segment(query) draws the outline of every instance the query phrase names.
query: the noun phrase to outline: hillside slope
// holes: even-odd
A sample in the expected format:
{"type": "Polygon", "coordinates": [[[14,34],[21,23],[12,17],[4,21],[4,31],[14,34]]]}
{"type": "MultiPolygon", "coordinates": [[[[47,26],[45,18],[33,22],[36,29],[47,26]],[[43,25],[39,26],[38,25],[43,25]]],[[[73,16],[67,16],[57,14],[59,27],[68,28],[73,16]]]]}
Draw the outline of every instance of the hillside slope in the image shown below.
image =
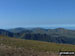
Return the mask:
{"type": "MultiPolygon", "coordinates": [[[[39,41],[45,41],[46,42],[64,43],[64,44],[75,44],[75,30],[68,30],[68,29],[64,29],[64,28],[56,28],[56,29],[43,29],[43,28],[24,29],[24,28],[21,28],[21,29],[17,28],[16,29],[12,29],[15,30],[17,33],[16,32],[14,36],[19,38],[22,38],[22,39],[28,39],[28,40],[39,40],[39,41]],[[19,30],[18,29],[19,29],[19,30]],[[18,32],[19,31],[19,32],[18,32]]],[[[14,33],[12,30],[9,30],[14,33]]]]}
{"type": "Polygon", "coordinates": [[[60,50],[63,51],[75,51],[75,45],[61,44],[51,43],[38,41],[30,40],[26,40],[20,39],[12,38],[1,36],[0,37],[0,55],[3,56],[32,56],[30,55],[35,56],[39,56],[37,55],[42,56],[51,56],[56,55],[57,56],[57,54],[60,50]]]}
{"type": "Polygon", "coordinates": [[[59,43],[68,44],[74,44],[75,46],[75,30],[70,30],[62,28],[50,29],[36,28],[29,29],[21,28],[17,28],[13,29],[7,30],[0,29],[0,35],[6,36],[9,37],[14,37],[24,39],[31,40],[35,40],[49,42],[59,43]]]}

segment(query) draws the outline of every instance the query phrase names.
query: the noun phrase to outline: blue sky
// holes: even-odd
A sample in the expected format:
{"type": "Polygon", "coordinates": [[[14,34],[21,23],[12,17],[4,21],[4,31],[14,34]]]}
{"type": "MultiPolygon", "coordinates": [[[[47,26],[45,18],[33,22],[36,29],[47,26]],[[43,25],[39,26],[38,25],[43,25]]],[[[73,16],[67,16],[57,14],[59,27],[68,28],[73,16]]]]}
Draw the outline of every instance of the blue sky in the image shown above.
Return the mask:
{"type": "Polygon", "coordinates": [[[59,27],[63,26],[64,27],[75,27],[75,0],[0,0],[0,28],[8,28],[23,27],[57,27],[55,26],[59,27]]]}

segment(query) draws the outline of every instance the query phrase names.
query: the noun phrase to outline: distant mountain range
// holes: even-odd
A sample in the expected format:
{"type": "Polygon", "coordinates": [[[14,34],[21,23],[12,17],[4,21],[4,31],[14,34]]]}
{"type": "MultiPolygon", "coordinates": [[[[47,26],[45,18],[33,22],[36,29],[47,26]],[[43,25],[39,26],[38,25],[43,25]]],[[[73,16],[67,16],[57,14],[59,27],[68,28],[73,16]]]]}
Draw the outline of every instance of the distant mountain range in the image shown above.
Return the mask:
{"type": "Polygon", "coordinates": [[[0,35],[11,37],[21,38],[22,39],[35,40],[41,41],[52,42],[58,43],[69,44],[75,44],[75,30],[70,30],[62,28],[51,29],[37,28],[28,29],[26,28],[27,29],[23,28],[13,28],[15,29],[10,29],[6,30],[0,29],[0,35]]]}

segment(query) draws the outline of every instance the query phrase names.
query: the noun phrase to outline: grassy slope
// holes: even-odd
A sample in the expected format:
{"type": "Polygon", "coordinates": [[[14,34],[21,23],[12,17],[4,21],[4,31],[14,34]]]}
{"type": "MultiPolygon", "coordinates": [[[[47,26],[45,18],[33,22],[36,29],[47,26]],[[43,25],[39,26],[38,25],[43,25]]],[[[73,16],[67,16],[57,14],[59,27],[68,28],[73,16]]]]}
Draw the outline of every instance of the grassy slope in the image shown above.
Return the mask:
{"type": "MultiPolygon", "coordinates": [[[[60,48],[62,51],[75,51],[75,45],[68,45],[68,44],[66,45],[66,44],[47,43],[49,42],[33,41],[33,40],[22,40],[23,39],[9,38],[9,37],[3,37],[3,36],[0,36],[0,54],[1,56],[5,54],[8,54],[9,56],[13,54],[14,54],[13,56],[15,56],[15,55],[18,56],[18,55],[21,55],[22,56],[23,55],[23,56],[25,56],[25,55],[28,56],[29,55],[30,56],[31,54],[35,56],[39,54],[39,56],[42,56],[42,55],[40,55],[39,53],[42,53],[42,54],[47,54],[52,52],[54,53],[55,52],[56,53],[56,52],[59,52],[60,48]],[[16,54],[14,54],[15,52],[16,54]],[[34,53],[36,53],[35,55],[34,53]],[[5,50],[3,51],[3,50],[5,50]],[[7,52],[7,51],[9,51],[7,52]],[[34,52],[32,53],[32,52],[34,52]],[[46,52],[44,53],[44,52],[46,52]],[[25,54],[25,53],[27,53],[25,54]],[[2,49],[3,48],[3,49],[2,49]],[[6,51],[6,52],[5,51],[6,51]],[[24,53],[23,53],[24,52],[24,53]],[[43,52],[43,53],[42,52],[43,52]],[[3,53],[3,54],[2,53],[3,53]],[[21,55],[22,54],[22,55],[21,55]],[[30,55],[29,54],[30,54],[30,55]]],[[[48,56],[48,55],[45,55],[45,56],[48,56]]]]}

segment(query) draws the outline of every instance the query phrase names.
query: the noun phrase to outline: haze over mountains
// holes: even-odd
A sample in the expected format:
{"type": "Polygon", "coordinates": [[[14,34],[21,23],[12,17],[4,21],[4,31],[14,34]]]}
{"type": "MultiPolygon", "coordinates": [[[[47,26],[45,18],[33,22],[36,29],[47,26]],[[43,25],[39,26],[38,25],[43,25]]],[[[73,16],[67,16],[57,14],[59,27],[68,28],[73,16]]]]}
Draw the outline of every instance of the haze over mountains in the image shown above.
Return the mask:
{"type": "Polygon", "coordinates": [[[5,29],[0,29],[0,35],[11,37],[21,38],[22,39],[35,40],[49,42],[61,43],[66,44],[75,44],[75,30],[70,30],[62,28],[51,29],[37,28],[31,28],[33,29],[27,28],[29,29],[25,28],[27,29],[23,28],[13,28],[15,29],[3,30],[5,29]]]}

